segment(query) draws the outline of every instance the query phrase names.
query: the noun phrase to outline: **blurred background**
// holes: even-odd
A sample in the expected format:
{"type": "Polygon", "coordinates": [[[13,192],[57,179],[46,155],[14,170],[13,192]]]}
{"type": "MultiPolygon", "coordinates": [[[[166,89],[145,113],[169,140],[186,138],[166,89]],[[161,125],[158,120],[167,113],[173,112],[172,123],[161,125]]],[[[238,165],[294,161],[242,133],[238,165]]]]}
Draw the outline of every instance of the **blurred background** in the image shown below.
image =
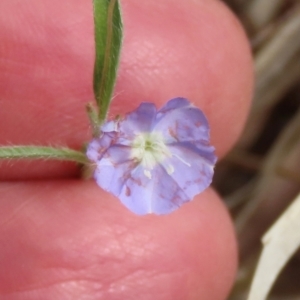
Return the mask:
{"type": "MultiPolygon", "coordinates": [[[[234,149],[217,165],[214,185],[217,190],[224,197],[234,219],[239,242],[240,258],[240,267],[234,289],[229,300],[241,300],[246,299],[261,249],[261,237],[276,220],[284,210],[295,198],[300,191],[300,31],[300,0],[224,0],[232,9],[240,19],[245,28],[253,50],[256,76],[256,85],[254,99],[251,112],[243,134],[234,149]]],[[[274,287],[268,299],[275,300],[300,300],[300,250],[293,257],[278,278],[274,287]]]]}

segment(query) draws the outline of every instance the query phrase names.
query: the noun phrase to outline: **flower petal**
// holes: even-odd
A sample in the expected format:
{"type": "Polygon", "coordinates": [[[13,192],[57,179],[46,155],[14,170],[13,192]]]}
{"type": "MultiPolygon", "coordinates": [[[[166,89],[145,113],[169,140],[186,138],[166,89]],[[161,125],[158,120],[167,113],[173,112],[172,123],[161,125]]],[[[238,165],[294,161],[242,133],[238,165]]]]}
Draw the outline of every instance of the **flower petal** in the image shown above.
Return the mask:
{"type": "Polygon", "coordinates": [[[105,153],[100,160],[96,162],[97,166],[96,170],[94,174],[94,178],[99,186],[117,196],[119,195],[123,186],[125,182],[130,176],[131,171],[136,167],[136,163],[130,158],[130,148],[125,146],[116,145],[109,148],[105,153]]]}
{"type": "Polygon", "coordinates": [[[138,108],[130,113],[126,114],[122,119],[111,120],[105,123],[101,127],[101,131],[104,133],[116,133],[114,143],[129,146],[136,135],[142,132],[147,132],[151,131],[152,126],[155,121],[157,111],[156,107],[153,103],[143,102],[138,108]]]}
{"type": "Polygon", "coordinates": [[[103,133],[100,138],[93,139],[88,145],[86,154],[88,158],[92,161],[96,162],[100,160],[109,147],[113,144],[115,137],[115,133],[103,133]]]}
{"type": "Polygon", "coordinates": [[[169,172],[169,174],[187,196],[191,199],[196,195],[208,187],[211,183],[214,171],[214,166],[216,159],[214,152],[214,148],[210,146],[204,147],[204,146],[200,149],[189,143],[176,143],[168,147],[172,154],[172,158],[168,158],[162,162],[163,167],[167,170],[171,168],[172,172],[169,172]]]}
{"type": "Polygon", "coordinates": [[[200,141],[209,141],[209,127],[208,122],[205,116],[201,110],[191,104],[187,99],[183,98],[174,98],[167,103],[163,108],[158,111],[157,116],[157,122],[153,128],[154,131],[158,131],[162,133],[165,137],[166,143],[171,143],[177,141],[189,141],[193,142],[200,141]]]}
{"type": "Polygon", "coordinates": [[[185,98],[181,97],[178,97],[176,98],[171,99],[158,111],[158,115],[160,113],[165,113],[172,110],[181,108],[185,107],[189,107],[191,104],[189,100],[185,98]]]}
{"type": "Polygon", "coordinates": [[[141,215],[152,213],[159,214],[157,215],[170,213],[179,207],[185,202],[189,201],[190,199],[181,189],[178,185],[167,173],[163,167],[157,164],[151,172],[151,180],[145,175],[144,170],[140,165],[133,171],[126,181],[119,197],[122,203],[129,209],[135,213],[141,215]]]}
{"type": "Polygon", "coordinates": [[[141,132],[147,132],[151,131],[152,126],[155,121],[157,111],[156,107],[153,103],[143,102],[137,109],[132,112],[125,115],[124,119],[120,120],[119,125],[119,131],[123,137],[131,138],[134,135],[141,132]]]}

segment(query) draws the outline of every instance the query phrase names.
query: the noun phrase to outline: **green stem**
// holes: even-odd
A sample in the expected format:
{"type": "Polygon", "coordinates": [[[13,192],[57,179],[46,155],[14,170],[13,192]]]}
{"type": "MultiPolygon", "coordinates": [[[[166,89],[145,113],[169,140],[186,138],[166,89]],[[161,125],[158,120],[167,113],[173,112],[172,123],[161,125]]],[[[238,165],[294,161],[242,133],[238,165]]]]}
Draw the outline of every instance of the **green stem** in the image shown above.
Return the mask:
{"type": "MultiPolygon", "coordinates": [[[[103,74],[101,78],[99,89],[101,95],[103,90],[104,90],[106,84],[106,78],[108,78],[104,75],[107,74],[109,66],[110,60],[109,58],[111,54],[112,41],[113,27],[113,13],[115,6],[117,2],[116,0],[113,0],[109,2],[107,14],[107,33],[105,47],[104,55],[103,70],[102,69],[103,74]]],[[[99,114],[99,119],[101,125],[104,121],[105,121],[108,108],[109,105],[105,105],[104,107],[100,107],[99,114]]],[[[98,101],[96,102],[101,103],[101,99],[97,99],[98,101]]]]}
{"type": "Polygon", "coordinates": [[[76,162],[82,164],[86,164],[88,161],[84,153],[68,148],[58,148],[39,146],[5,146],[0,148],[0,159],[46,159],[63,160],[76,162]]]}
{"type": "Polygon", "coordinates": [[[98,118],[100,126],[105,121],[110,104],[116,80],[117,71],[119,62],[120,51],[122,42],[122,20],[120,10],[120,4],[118,0],[93,0],[94,10],[95,45],[95,56],[94,73],[93,86],[95,98],[98,108],[98,118]]]}
{"type": "Polygon", "coordinates": [[[98,137],[100,134],[100,124],[98,119],[98,115],[97,111],[94,107],[92,103],[88,103],[86,106],[86,109],[91,126],[92,127],[93,137],[98,137]]]}

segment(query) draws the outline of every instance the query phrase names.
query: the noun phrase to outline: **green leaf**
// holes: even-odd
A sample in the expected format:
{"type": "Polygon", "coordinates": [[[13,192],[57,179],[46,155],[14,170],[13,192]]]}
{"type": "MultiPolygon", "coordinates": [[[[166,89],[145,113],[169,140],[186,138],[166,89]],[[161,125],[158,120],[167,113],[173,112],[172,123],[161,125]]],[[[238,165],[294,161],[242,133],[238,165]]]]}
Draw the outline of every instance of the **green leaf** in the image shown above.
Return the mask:
{"type": "Polygon", "coordinates": [[[84,153],[72,149],[66,148],[58,148],[39,146],[5,146],[0,148],[0,159],[48,159],[61,160],[72,161],[83,164],[86,164],[88,161],[84,153]]]}
{"type": "Polygon", "coordinates": [[[117,0],[93,0],[94,8],[95,41],[96,55],[95,59],[93,87],[96,101],[99,108],[99,120],[101,124],[105,120],[112,96],[116,79],[117,71],[122,40],[122,22],[119,1],[117,0]]]}

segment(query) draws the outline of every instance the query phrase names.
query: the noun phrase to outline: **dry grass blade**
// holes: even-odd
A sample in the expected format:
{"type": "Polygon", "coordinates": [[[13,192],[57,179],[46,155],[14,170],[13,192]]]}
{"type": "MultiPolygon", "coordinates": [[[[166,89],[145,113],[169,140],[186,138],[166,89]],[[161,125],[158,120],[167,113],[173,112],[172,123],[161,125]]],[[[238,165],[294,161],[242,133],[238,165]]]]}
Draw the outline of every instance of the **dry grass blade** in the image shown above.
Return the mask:
{"type": "Polygon", "coordinates": [[[239,237],[241,254],[242,258],[246,257],[251,249],[257,247],[260,236],[288,204],[299,191],[299,182],[295,182],[291,177],[282,177],[279,173],[280,169],[288,170],[293,173],[299,174],[300,172],[298,163],[300,159],[300,109],[294,118],[280,136],[267,158],[263,167],[259,178],[255,187],[251,193],[248,201],[238,215],[235,222],[239,237]]]}
{"type": "Polygon", "coordinates": [[[300,245],[300,194],[268,232],[264,235],[263,240],[264,247],[261,255],[249,295],[248,300],[265,300],[275,282],[278,275],[284,266],[298,248],[300,245]]]}
{"type": "Polygon", "coordinates": [[[296,6],[285,20],[281,21],[269,40],[255,55],[256,87],[255,96],[252,109],[244,132],[242,138],[239,143],[240,146],[245,148],[251,144],[260,132],[272,107],[279,101],[289,88],[291,88],[300,78],[300,26],[300,6],[296,6]]]}
{"type": "Polygon", "coordinates": [[[233,193],[226,197],[225,198],[226,203],[227,207],[231,210],[235,209],[242,204],[243,204],[248,201],[251,197],[252,193],[255,188],[257,184],[257,179],[253,179],[253,180],[249,182],[233,193]]]}
{"type": "MultiPolygon", "coordinates": [[[[246,300],[249,293],[252,278],[259,256],[261,237],[291,203],[300,192],[300,32],[300,0],[225,0],[238,15],[246,30],[253,48],[256,77],[256,84],[253,105],[244,131],[237,145],[225,159],[217,165],[214,185],[225,200],[235,218],[235,222],[238,233],[241,264],[235,286],[228,300],[246,300]]],[[[266,244],[266,249],[272,248],[271,254],[264,254],[258,272],[262,277],[255,280],[251,292],[251,300],[258,300],[265,299],[280,271],[299,244],[300,224],[300,213],[295,217],[295,226],[285,224],[287,232],[281,231],[282,239],[273,231],[266,237],[271,237],[270,242],[266,244]],[[287,247],[286,252],[280,252],[283,247],[287,247]]],[[[281,274],[277,284],[268,299],[273,300],[300,300],[300,287],[297,283],[300,277],[300,251],[293,258],[281,274]]]]}
{"type": "Polygon", "coordinates": [[[285,1],[286,0],[272,0],[274,1],[266,0],[254,0],[249,2],[245,12],[245,13],[250,21],[251,19],[252,26],[256,29],[260,29],[271,21],[275,15],[279,12],[285,1]]]}
{"type": "MultiPolygon", "coordinates": [[[[255,67],[257,79],[257,92],[264,88],[279,74],[286,75],[281,73],[284,68],[298,52],[299,55],[300,45],[300,40],[299,36],[300,28],[300,5],[290,13],[287,19],[282,22],[274,33],[273,37],[270,40],[255,56],[255,67]]],[[[258,97],[254,103],[254,111],[262,109],[271,104],[273,104],[258,97]]]]}

